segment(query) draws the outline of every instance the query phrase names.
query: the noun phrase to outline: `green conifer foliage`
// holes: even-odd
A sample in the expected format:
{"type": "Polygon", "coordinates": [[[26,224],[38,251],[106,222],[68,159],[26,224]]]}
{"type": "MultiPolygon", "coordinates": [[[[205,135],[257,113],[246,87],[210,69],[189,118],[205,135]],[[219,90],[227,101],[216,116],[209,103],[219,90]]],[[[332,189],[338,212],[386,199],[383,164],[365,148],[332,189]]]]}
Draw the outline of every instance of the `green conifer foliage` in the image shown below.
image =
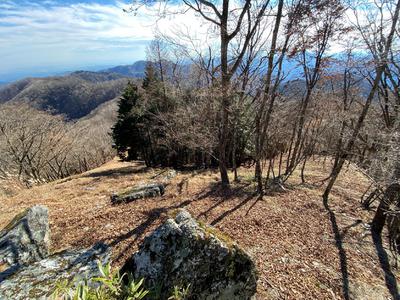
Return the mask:
{"type": "Polygon", "coordinates": [[[112,136],[119,156],[125,160],[133,160],[138,158],[139,150],[141,142],[141,137],[138,126],[139,122],[139,116],[135,111],[139,103],[140,97],[137,86],[129,82],[118,103],[118,118],[116,123],[112,130],[112,136]]]}

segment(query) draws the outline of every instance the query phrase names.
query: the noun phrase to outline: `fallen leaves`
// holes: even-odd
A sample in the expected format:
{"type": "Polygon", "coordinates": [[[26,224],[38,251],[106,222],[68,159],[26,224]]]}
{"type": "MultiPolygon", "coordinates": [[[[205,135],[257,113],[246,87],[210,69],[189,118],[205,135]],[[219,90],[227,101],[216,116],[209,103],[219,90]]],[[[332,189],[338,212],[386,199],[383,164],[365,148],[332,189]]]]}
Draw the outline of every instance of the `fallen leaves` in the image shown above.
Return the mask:
{"type": "MultiPolygon", "coordinates": [[[[141,199],[128,204],[112,206],[109,197],[112,193],[124,190],[136,184],[149,182],[160,170],[144,168],[142,164],[121,162],[115,160],[95,170],[77,176],[19,192],[16,196],[4,199],[0,208],[0,227],[5,226],[14,215],[24,208],[37,204],[48,205],[50,214],[53,249],[57,250],[69,247],[85,247],[101,241],[112,244],[114,264],[120,265],[135,252],[142,239],[168,217],[168,213],[183,206],[196,217],[228,234],[250,253],[256,262],[259,272],[258,299],[343,299],[343,279],[335,237],[328,215],[323,206],[321,196],[323,189],[312,185],[301,185],[295,175],[284,192],[272,193],[260,200],[253,195],[254,187],[246,182],[233,185],[230,193],[219,188],[215,180],[219,174],[215,171],[181,172],[171,182],[163,196],[149,199],[141,199]]],[[[384,279],[384,273],[380,266],[372,241],[363,224],[370,222],[373,213],[360,209],[359,197],[368,186],[368,182],[353,170],[341,177],[331,196],[330,204],[335,214],[343,239],[349,281],[374,286],[383,296],[389,296],[384,279]]],[[[320,163],[310,161],[307,177],[310,182],[316,182],[327,176],[320,163]]],[[[245,178],[250,178],[253,171],[249,169],[240,169],[239,174],[245,178]]]]}

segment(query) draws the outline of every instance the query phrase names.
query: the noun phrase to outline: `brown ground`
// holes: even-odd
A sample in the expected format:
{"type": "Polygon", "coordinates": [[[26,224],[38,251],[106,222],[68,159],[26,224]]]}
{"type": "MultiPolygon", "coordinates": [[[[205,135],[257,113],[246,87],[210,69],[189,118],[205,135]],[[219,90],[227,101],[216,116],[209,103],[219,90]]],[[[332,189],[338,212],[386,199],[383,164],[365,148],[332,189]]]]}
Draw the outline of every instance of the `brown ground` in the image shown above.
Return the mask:
{"type": "Polygon", "coordinates": [[[166,218],[168,212],[183,206],[196,217],[215,226],[232,237],[254,257],[259,271],[258,299],[343,299],[347,292],[350,299],[389,299],[397,297],[397,287],[393,279],[399,277],[398,271],[388,269],[389,250],[378,241],[374,242],[369,232],[367,224],[373,218],[373,211],[363,210],[359,203],[360,197],[368,185],[367,180],[351,166],[341,178],[333,190],[330,202],[331,214],[324,207],[321,197],[323,188],[312,184],[326,176],[322,161],[311,162],[307,175],[307,184],[300,184],[296,173],[290,181],[285,192],[269,194],[259,201],[253,194],[254,184],[249,181],[252,171],[248,169],[241,169],[242,183],[233,185],[232,192],[222,192],[218,185],[218,172],[212,171],[179,173],[167,188],[164,197],[142,200],[113,207],[110,202],[110,195],[136,184],[150,181],[161,170],[149,169],[138,163],[125,163],[114,160],[99,168],[83,174],[20,192],[12,197],[0,199],[0,228],[6,225],[19,211],[34,204],[43,204],[49,206],[53,251],[66,248],[90,246],[98,241],[103,241],[113,246],[114,265],[119,265],[136,250],[143,238],[166,218]],[[379,260],[377,253],[381,253],[379,260]]]}

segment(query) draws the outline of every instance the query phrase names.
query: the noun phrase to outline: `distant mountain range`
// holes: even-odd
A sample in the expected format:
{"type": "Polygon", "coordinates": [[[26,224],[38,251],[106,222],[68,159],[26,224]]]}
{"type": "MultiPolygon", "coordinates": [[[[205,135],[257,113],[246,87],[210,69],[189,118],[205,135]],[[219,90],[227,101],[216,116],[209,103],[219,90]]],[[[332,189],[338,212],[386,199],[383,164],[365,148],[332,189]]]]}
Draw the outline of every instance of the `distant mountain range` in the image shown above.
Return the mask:
{"type": "Polygon", "coordinates": [[[138,61],[131,65],[119,66],[97,72],[89,71],[75,71],[62,76],[52,76],[40,78],[27,78],[10,83],[0,82],[0,104],[8,102],[12,103],[21,102],[28,102],[33,106],[39,109],[48,110],[56,114],[64,114],[67,118],[72,120],[81,118],[88,115],[102,104],[114,99],[114,104],[119,96],[120,96],[128,81],[143,77],[147,61],[138,61]]]}
{"type": "MultiPolygon", "coordinates": [[[[130,65],[117,66],[99,71],[77,71],[68,73],[62,76],[54,76],[39,78],[27,78],[6,84],[0,81],[0,104],[8,102],[18,102],[22,101],[31,103],[35,108],[52,111],[55,114],[64,114],[67,118],[72,120],[81,118],[86,116],[102,104],[113,99],[116,103],[116,100],[121,94],[126,85],[129,80],[139,80],[144,77],[147,61],[140,60],[130,65]]],[[[290,98],[295,98],[305,90],[305,83],[299,70],[297,64],[287,62],[284,69],[292,74],[282,87],[281,92],[290,98]]],[[[370,90],[366,82],[362,82],[360,87],[362,92],[370,90]]],[[[184,65],[182,70],[187,73],[190,65],[184,65]]]]}
{"type": "Polygon", "coordinates": [[[131,65],[124,65],[118,66],[104,70],[101,72],[114,73],[119,74],[123,76],[137,78],[143,78],[144,76],[145,70],[147,63],[147,61],[140,60],[142,61],[137,61],[131,65]]]}
{"type": "Polygon", "coordinates": [[[64,114],[67,118],[72,120],[81,118],[86,116],[102,104],[106,102],[119,97],[129,80],[137,80],[144,77],[147,61],[136,61],[131,65],[124,65],[98,71],[80,71],[70,72],[60,76],[38,77],[27,78],[10,83],[4,83],[0,82],[0,104],[8,102],[12,103],[21,102],[28,102],[38,109],[48,110],[56,114],[64,114]]]}

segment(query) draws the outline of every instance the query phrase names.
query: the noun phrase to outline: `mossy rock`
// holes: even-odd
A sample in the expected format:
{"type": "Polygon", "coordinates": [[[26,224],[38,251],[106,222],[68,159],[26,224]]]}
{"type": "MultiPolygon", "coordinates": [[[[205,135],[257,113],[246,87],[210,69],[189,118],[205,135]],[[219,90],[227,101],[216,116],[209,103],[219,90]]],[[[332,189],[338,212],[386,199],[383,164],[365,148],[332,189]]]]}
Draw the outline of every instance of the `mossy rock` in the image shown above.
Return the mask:
{"type": "Polygon", "coordinates": [[[15,273],[0,281],[0,299],[11,299],[15,300],[36,299],[50,299],[55,287],[56,283],[65,280],[71,281],[74,280],[76,284],[88,278],[99,276],[98,263],[105,264],[110,261],[111,249],[104,244],[97,244],[90,249],[68,250],[54,254],[42,260],[20,268],[15,273]]]}
{"type": "Polygon", "coordinates": [[[144,240],[138,251],[125,265],[121,271],[132,273],[135,278],[146,278],[146,288],[150,289],[155,286],[162,287],[157,298],[167,300],[175,286],[184,288],[189,286],[189,299],[250,299],[256,292],[257,273],[254,263],[248,254],[235,243],[231,238],[212,227],[194,220],[186,210],[179,210],[175,215],[174,219],[169,219],[144,240]]]}
{"type": "Polygon", "coordinates": [[[164,195],[165,190],[165,186],[161,183],[155,183],[151,184],[136,186],[120,193],[114,194],[111,197],[111,201],[113,204],[128,203],[139,199],[160,196],[164,195]]]}

